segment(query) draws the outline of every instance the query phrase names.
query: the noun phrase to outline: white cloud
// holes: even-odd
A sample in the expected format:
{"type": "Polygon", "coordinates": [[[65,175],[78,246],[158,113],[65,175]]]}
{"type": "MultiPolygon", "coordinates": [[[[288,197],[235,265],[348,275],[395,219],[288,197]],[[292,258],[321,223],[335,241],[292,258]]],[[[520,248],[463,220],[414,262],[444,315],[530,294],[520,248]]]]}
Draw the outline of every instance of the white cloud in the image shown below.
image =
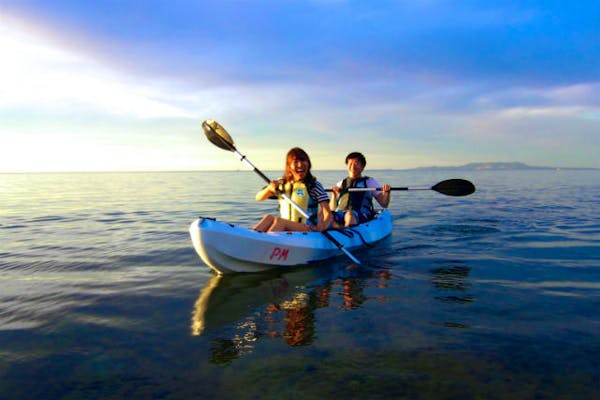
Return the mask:
{"type": "Polygon", "coordinates": [[[600,83],[592,83],[588,84],[577,84],[555,88],[548,90],[547,96],[557,102],[571,104],[575,103],[578,104],[598,104],[598,100],[597,96],[600,91],[600,83]]]}
{"type": "Polygon", "coordinates": [[[5,110],[23,109],[41,112],[64,112],[71,113],[75,110],[84,110],[95,113],[106,114],[129,115],[141,118],[164,117],[194,117],[193,113],[184,108],[172,105],[163,99],[164,95],[160,88],[119,73],[85,56],[61,47],[44,37],[37,31],[16,20],[5,17],[0,28],[0,50],[3,60],[0,64],[0,106],[5,110]]]}
{"type": "Polygon", "coordinates": [[[576,117],[583,114],[584,110],[580,107],[573,107],[539,106],[537,107],[511,107],[500,111],[497,115],[501,118],[509,118],[507,119],[530,117],[576,117]]]}

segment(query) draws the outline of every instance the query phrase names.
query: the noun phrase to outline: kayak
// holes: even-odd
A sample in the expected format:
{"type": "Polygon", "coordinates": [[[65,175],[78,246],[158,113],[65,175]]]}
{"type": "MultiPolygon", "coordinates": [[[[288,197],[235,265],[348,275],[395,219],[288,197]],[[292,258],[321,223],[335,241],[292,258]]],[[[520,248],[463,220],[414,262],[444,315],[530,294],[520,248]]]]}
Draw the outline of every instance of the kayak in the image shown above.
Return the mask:
{"type": "MultiPolygon", "coordinates": [[[[259,232],[243,227],[219,221],[213,218],[201,217],[191,223],[189,229],[194,248],[204,263],[219,274],[246,272],[258,272],[276,268],[281,269],[320,262],[343,254],[337,246],[321,232],[259,232]]],[[[389,211],[383,210],[368,222],[349,228],[338,230],[328,230],[329,234],[346,249],[350,251],[355,249],[368,247],[390,235],[392,228],[392,219],[389,211]]]]}
{"type": "MultiPolygon", "coordinates": [[[[213,218],[200,217],[190,224],[189,231],[194,247],[203,262],[218,274],[265,271],[271,269],[288,269],[295,266],[317,263],[343,254],[333,241],[320,232],[258,232],[251,229],[219,221],[213,218]]],[[[382,210],[370,221],[350,228],[326,231],[348,251],[370,246],[390,235],[392,230],[392,219],[388,210],[382,210]]]]}

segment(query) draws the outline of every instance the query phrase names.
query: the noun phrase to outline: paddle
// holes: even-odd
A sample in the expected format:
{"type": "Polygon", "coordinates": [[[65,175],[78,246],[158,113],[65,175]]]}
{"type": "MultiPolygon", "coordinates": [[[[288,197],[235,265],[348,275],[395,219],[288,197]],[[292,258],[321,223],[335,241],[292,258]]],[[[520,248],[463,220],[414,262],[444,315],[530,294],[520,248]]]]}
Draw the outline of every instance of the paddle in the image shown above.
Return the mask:
{"type": "MultiPolygon", "coordinates": [[[[231,137],[228,133],[220,124],[213,120],[205,120],[202,124],[203,131],[210,142],[222,149],[233,152],[240,157],[240,161],[244,162],[257,173],[260,177],[268,183],[272,181],[257,168],[243,155],[237,150],[231,137]]],[[[320,232],[335,245],[338,249],[342,251],[356,264],[361,264],[359,260],[355,257],[327,231],[320,232]]],[[[311,216],[301,207],[296,203],[285,193],[280,193],[281,196],[303,215],[307,220],[311,216]]]]}
{"type": "MultiPolygon", "coordinates": [[[[391,190],[396,191],[423,190],[433,190],[439,193],[450,196],[466,196],[475,192],[476,188],[470,181],[462,179],[451,179],[442,181],[431,187],[392,187],[391,190]]],[[[344,190],[351,192],[370,191],[381,191],[381,188],[348,188],[344,190]]],[[[333,191],[330,189],[326,189],[328,192],[333,191]]]]}

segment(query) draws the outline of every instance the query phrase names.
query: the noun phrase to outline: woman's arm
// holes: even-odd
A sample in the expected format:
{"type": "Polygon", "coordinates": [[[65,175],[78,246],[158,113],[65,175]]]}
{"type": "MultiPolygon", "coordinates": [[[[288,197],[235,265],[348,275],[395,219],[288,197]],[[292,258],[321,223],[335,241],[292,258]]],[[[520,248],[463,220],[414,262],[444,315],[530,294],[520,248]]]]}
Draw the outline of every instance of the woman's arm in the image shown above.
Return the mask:
{"type": "Polygon", "coordinates": [[[332,195],[329,204],[330,210],[335,210],[337,207],[337,200],[339,193],[339,189],[341,189],[337,186],[333,186],[332,189],[332,195]]]}
{"type": "Polygon", "coordinates": [[[320,204],[320,210],[318,214],[318,223],[314,226],[311,227],[311,230],[316,231],[323,231],[329,228],[333,219],[333,214],[332,216],[331,210],[327,201],[322,201],[318,204],[320,204]]]}
{"type": "Polygon", "coordinates": [[[269,185],[257,192],[255,197],[256,201],[262,201],[274,195],[277,195],[278,192],[277,187],[277,182],[272,180],[269,184],[269,185]]]}

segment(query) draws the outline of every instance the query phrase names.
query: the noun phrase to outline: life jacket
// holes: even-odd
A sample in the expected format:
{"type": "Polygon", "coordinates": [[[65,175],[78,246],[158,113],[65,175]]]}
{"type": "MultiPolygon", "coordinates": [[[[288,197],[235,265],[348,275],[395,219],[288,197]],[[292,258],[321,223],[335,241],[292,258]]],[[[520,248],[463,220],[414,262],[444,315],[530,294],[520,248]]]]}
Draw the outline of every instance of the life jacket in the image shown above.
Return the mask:
{"type": "Polygon", "coordinates": [[[362,191],[350,192],[345,189],[354,188],[366,188],[369,177],[366,176],[354,179],[349,177],[345,178],[342,182],[340,193],[341,193],[337,201],[336,211],[342,211],[353,210],[362,215],[364,219],[369,219],[374,215],[373,201],[372,203],[373,195],[371,191],[362,191]]]}
{"type": "MultiPolygon", "coordinates": [[[[287,194],[291,199],[294,202],[307,212],[307,214],[314,218],[317,214],[318,208],[318,203],[310,195],[310,188],[313,186],[309,183],[308,185],[303,182],[295,182],[293,183],[287,182],[283,185],[280,185],[279,190],[283,193],[287,194]]],[[[287,201],[282,196],[279,200],[279,209],[281,218],[287,219],[293,221],[312,224],[312,221],[306,221],[305,217],[293,206],[287,201]]]]}

